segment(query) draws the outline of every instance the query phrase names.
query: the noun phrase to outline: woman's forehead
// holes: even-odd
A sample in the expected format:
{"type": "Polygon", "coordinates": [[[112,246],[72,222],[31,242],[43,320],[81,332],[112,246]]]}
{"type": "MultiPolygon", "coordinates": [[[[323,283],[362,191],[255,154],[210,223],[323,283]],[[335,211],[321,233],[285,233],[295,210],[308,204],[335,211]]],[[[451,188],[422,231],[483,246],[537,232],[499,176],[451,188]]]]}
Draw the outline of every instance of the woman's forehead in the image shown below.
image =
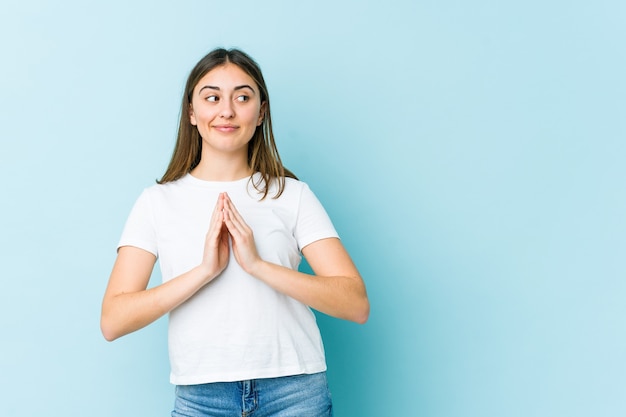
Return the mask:
{"type": "Polygon", "coordinates": [[[233,88],[244,85],[248,85],[256,91],[259,91],[258,86],[252,77],[246,73],[243,69],[236,65],[231,63],[227,63],[212,69],[202,76],[194,89],[198,90],[206,85],[210,85],[221,88],[233,88]]]}

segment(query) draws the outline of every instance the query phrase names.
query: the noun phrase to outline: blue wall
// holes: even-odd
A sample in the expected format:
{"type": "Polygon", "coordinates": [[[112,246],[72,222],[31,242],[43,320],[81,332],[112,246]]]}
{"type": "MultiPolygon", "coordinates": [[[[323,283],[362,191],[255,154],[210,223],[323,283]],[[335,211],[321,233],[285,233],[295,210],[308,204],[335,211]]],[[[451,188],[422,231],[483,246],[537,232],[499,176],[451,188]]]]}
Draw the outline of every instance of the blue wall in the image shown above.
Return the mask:
{"type": "Polygon", "coordinates": [[[172,149],[181,90],[188,71],[204,53],[216,46],[240,46],[260,62],[269,85],[278,140],[284,162],[312,187],[326,206],[366,281],[372,304],[371,320],[363,326],[319,316],[327,349],[330,382],[338,417],[415,415],[439,417],[562,416],[626,416],[626,216],[626,79],[626,8],[621,1],[401,1],[379,2],[317,0],[308,2],[112,1],[106,2],[5,0],[0,17],[0,176],[2,180],[0,251],[2,255],[0,390],[4,416],[169,416],[173,395],[168,380],[165,319],[109,345],[99,334],[99,308],[123,223],[138,193],[162,174],[172,149]]]}

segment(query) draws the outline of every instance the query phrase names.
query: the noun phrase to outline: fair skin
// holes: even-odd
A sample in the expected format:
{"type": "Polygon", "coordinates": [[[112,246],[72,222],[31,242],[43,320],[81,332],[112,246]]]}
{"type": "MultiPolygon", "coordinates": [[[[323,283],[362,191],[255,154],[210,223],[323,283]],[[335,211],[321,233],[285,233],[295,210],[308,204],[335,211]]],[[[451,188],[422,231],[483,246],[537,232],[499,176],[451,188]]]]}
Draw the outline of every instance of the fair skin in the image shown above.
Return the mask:
{"type": "MultiPolygon", "coordinates": [[[[246,272],[273,288],[325,314],[359,323],[366,323],[369,313],[369,303],[362,278],[339,239],[333,238],[319,240],[304,247],[302,253],[316,275],[310,275],[264,261],[257,253],[254,234],[227,194],[221,193],[215,205],[206,237],[202,261],[193,269],[160,285],[146,289],[156,260],[154,255],[137,247],[126,246],[120,247],[102,303],[101,330],[106,340],[113,340],[146,326],[177,307],[218,276],[226,268],[231,249],[236,260],[246,272]]],[[[197,127],[203,142],[201,161],[191,174],[201,179],[211,181],[232,181],[246,177],[252,173],[247,161],[247,146],[257,126],[262,123],[264,110],[256,83],[240,68],[232,64],[226,64],[207,73],[194,88],[190,117],[191,123],[197,127]]]]}

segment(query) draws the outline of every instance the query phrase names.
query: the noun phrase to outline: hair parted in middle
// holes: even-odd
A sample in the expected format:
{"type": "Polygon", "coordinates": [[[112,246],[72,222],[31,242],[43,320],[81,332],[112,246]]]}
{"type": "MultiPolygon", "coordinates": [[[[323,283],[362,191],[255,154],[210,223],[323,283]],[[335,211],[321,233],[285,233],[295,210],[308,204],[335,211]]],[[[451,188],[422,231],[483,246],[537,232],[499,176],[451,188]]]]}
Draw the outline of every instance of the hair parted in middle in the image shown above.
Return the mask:
{"type": "Polygon", "coordinates": [[[283,166],[276,145],[272,129],[269,96],[263,76],[259,66],[253,59],[241,50],[218,48],[210,52],[197,63],[188,76],[182,100],[181,110],[176,143],[169,165],[165,173],[158,183],[162,184],[180,179],[198,165],[201,159],[202,139],[196,126],[192,125],[189,116],[194,88],[205,75],[215,68],[229,64],[235,64],[254,80],[260,91],[261,103],[265,103],[265,109],[262,123],[257,127],[253,136],[248,145],[248,166],[261,175],[258,181],[253,181],[254,188],[263,193],[262,199],[268,196],[271,180],[278,180],[278,189],[274,198],[278,198],[283,193],[286,177],[298,179],[294,174],[283,166]]]}

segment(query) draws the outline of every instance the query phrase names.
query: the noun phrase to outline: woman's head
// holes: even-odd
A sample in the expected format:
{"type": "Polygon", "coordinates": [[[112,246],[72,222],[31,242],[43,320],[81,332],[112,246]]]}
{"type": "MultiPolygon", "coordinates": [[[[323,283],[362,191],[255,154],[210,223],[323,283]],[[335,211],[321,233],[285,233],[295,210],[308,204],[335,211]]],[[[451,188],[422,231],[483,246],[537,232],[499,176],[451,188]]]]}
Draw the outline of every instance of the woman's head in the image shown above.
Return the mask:
{"type": "Polygon", "coordinates": [[[277,178],[281,183],[280,189],[282,193],[283,176],[295,177],[283,167],[276,147],[272,129],[269,95],[266,84],[259,66],[252,58],[245,53],[237,49],[227,49],[219,48],[212,51],[200,60],[192,70],[189,75],[186,83],[182,101],[177,140],[170,164],[160,183],[170,182],[180,178],[188,173],[200,163],[202,152],[202,138],[197,128],[190,119],[194,90],[202,78],[214,69],[232,64],[244,71],[254,82],[259,91],[260,99],[262,106],[262,122],[257,127],[248,144],[248,165],[253,171],[262,173],[263,181],[254,187],[260,188],[266,196],[270,179],[277,178]]]}

